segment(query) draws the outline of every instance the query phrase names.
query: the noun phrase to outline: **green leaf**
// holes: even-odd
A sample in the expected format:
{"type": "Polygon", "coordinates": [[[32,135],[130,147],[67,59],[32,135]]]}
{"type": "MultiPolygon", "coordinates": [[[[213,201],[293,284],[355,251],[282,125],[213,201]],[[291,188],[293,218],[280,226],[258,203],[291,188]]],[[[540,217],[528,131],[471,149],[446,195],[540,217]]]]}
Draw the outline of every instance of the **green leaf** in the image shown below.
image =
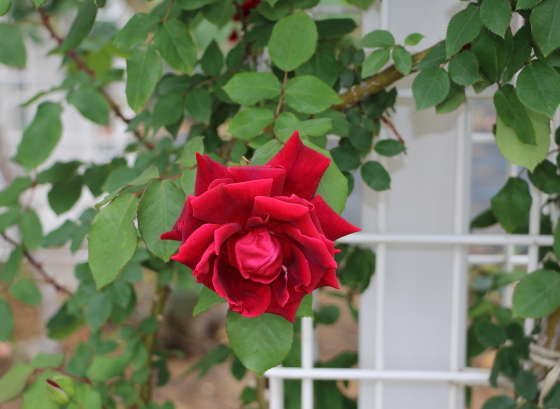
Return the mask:
{"type": "Polygon", "coordinates": [[[0,63],[17,68],[25,68],[27,56],[25,45],[19,29],[17,26],[4,23],[0,23],[0,63]]]}
{"type": "Polygon", "coordinates": [[[501,152],[508,161],[519,166],[523,166],[532,171],[541,162],[546,158],[550,144],[550,120],[545,116],[529,110],[528,113],[534,128],[536,135],[536,146],[527,145],[521,142],[514,130],[505,125],[498,115],[496,119],[496,142],[501,152]]]}
{"type": "Polygon", "coordinates": [[[76,48],[89,34],[94,25],[98,9],[93,0],[85,0],[80,6],[78,13],[70,29],[61,46],[61,51],[68,51],[76,48]]]}
{"type": "Polygon", "coordinates": [[[504,229],[509,233],[513,233],[517,228],[521,227],[527,222],[531,206],[532,200],[527,182],[521,178],[510,177],[502,189],[491,199],[492,211],[504,229]]]}
{"type": "Polygon", "coordinates": [[[84,408],[93,409],[101,409],[103,408],[101,396],[99,392],[97,391],[90,385],[82,383],[78,383],[76,386],[75,396],[71,403],[68,405],[68,409],[80,409],[84,408]]]}
{"type": "Polygon", "coordinates": [[[498,36],[486,29],[482,29],[481,33],[472,43],[472,50],[476,56],[481,67],[491,81],[496,82],[500,80],[502,74],[510,59],[513,49],[513,37],[510,29],[507,30],[504,39],[498,36]]]}
{"type": "Polygon", "coordinates": [[[536,145],[536,135],[529,115],[526,109],[520,101],[514,88],[511,84],[507,84],[497,90],[494,96],[494,103],[497,113],[505,125],[513,129],[521,142],[525,144],[536,145]]]}
{"type": "Polygon", "coordinates": [[[307,317],[314,318],[313,305],[313,296],[312,294],[308,294],[303,297],[303,298],[300,304],[296,313],[296,317],[307,317]]]}
{"type": "Polygon", "coordinates": [[[121,375],[130,362],[133,356],[132,351],[118,356],[96,356],[86,373],[88,378],[96,382],[104,382],[110,379],[121,375]]]}
{"type": "Polygon", "coordinates": [[[446,59],[445,42],[443,41],[434,46],[416,65],[415,68],[417,70],[421,70],[445,63],[446,59]]]}
{"type": "Polygon", "coordinates": [[[54,212],[58,215],[66,212],[72,208],[79,199],[81,195],[83,183],[84,183],[83,176],[79,175],[75,175],[67,180],[54,184],[48,194],[49,204],[54,212]]]}
{"type": "Polygon", "coordinates": [[[331,162],[322,177],[317,190],[316,194],[321,196],[332,209],[339,214],[341,214],[345,208],[348,194],[348,182],[345,176],[341,172],[335,163],[331,162]]]}
{"type": "Polygon", "coordinates": [[[255,152],[251,160],[250,166],[259,166],[265,164],[282,149],[283,146],[278,140],[274,139],[269,141],[259,148],[255,150],[255,152]]]}
{"type": "Polygon", "coordinates": [[[181,94],[171,93],[157,100],[152,117],[152,125],[154,130],[157,131],[160,127],[172,124],[183,118],[183,111],[184,99],[181,94]]]}
{"type": "Polygon", "coordinates": [[[11,253],[9,258],[0,272],[0,279],[5,283],[9,283],[16,277],[21,265],[24,255],[24,250],[22,246],[17,246],[11,253]]]}
{"type": "Polygon", "coordinates": [[[194,10],[199,9],[204,6],[208,4],[214,3],[217,0],[178,0],[178,3],[181,7],[182,8],[186,10],[194,10]]]}
{"type": "Polygon", "coordinates": [[[349,132],[349,124],[345,117],[341,112],[329,109],[320,113],[315,115],[316,118],[328,118],[332,119],[332,128],[330,131],[330,133],[341,137],[348,136],[349,132]]]}
{"type": "Polygon", "coordinates": [[[482,80],[479,74],[479,64],[475,55],[470,50],[465,50],[455,55],[450,61],[448,68],[451,79],[457,84],[466,86],[474,84],[474,83],[482,80]]]}
{"type": "Polygon", "coordinates": [[[31,186],[31,179],[27,177],[19,177],[14,179],[10,185],[2,191],[0,191],[0,207],[9,206],[18,202],[19,196],[22,192],[31,186]]]}
{"type": "Polygon", "coordinates": [[[14,399],[23,392],[27,384],[27,380],[34,370],[31,366],[21,363],[15,363],[0,379],[0,404],[10,401],[14,399]]]}
{"type": "Polygon", "coordinates": [[[335,91],[318,78],[313,76],[300,76],[290,80],[286,86],[284,96],[287,104],[295,110],[302,113],[313,114],[321,112],[330,107],[331,105],[341,103],[342,101],[335,91]]]}
{"type": "Polygon", "coordinates": [[[40,369],[51,367],[57,367],[61,366],[64,362],[65,357],[64,353],[54,354],[49,354],[44,352],[40,352],[31,360],[30,364],[33,368],[40,369]]]}
{"type": "MultiPolygon", "coordinates": [[[[0,296],[0,342],[5,342],[11,337],[14,330],[14,319],[12,311],[10,306],[4,298],[0,296]]],[[[0,395],[3,389],[0,387],[0,395]]]]}
{"type": "Polygon", "coordinates": [[[361,163],[361,159],[358,151],[352,147],[346,146],[340,146],[335,148],[330,151],[333,159],[340,171],[350,171],[355,169],[359,167],[361,163]]]}
{"type": "Polygon", "coordinates": [[[109,174],[109,166],[106,165],[102,166],[92,165],[86,169],[84,173],[84,181],[94,197],[100,196],[103,192],[102,188],[109,174]]]}
{"type": "Polygon", "coordinates": [[[509,0],[484,0],[480,7],[480,18],[485,26],[491,31],[503,38],[508,27],[509,27],[512,14],[511,6],[509,0]]]}
{"type": "Polygon", "coordinates": [[[154,38],[154,43],[163,58],[170,67],[178,71],[188,74],[192,72],[197,59],[197,53],[196,46],[193,41],[187,28],[184,24],[177,20],[168,20],[158,26],[154,38]]]}
{"type": "Polygon", "coordinates": [[[154,30],[155,25],[159,22],[159,18],[155,14],[137,13],[133,15],[133,16],[119,32],[114,41],[114,44],[119,48],[129,48],[135,45],[142,44],[150,32],[154,30]]]}
{"type": "Polygon", "coordinates": [[[493,213],[491,207],[476,216],[471,222],[470,227],[471,229],[478,228],[485,228],[493,225],[499,222],[498,221],[493,213]]]}
{"type": "Polygon", "coordinates": [[[111,298],[107,294],[103,292],[99,292],[92,297],[87,304],[84,314],[86,321],[92,330],[95,331],[99,330],[102,326],[109,318],[111,314],[113,308],[113,304],[111,298]]]}
{"type": "Polygon", "coordinates": [[[267,370],[282,363],[290,350],[293,339],[293,325],[283,317],[273,314],[266,313],[254,318],[244,317],[237,313],[228,310],[226,322],[226,330],[233,350],[235,354],[241,361],[245,367],[255,372],[260,376],[267,370]]]}
{"type": "Polygon", "coordinates": [[[538,270],[529,274],[519,282],[515,288],[513,296],[513,312],[515,316],[527,318],[539,318],[551,313],[560,306],[560,273],[550,270],[538,270]]]}
{"type": "Polygon", "coordinates": [[[38,288],[34,282],[28,279],[21,279],[11,286],[10,287],[9,291],[12,296],[24,303],[32,305],[37,305],[41,303],[42,298],[41,293],[38,288]]]}
{"type": "Polygon", "coordinates": [[[390,51],[387,49],[381,49],[375,51],[368,56],[365,60],[362,67],[362,77],[365,78],[375,74],[389,61],[390,55],[390,51]]]}
{"type": "Polygon", "coordinates": [[[315,21],[317,28],[319,38],[330,39],[339,38],[354,31],[357,27],[356,23],[353,19],[349,18],[330,18],[325,20],[315,21]]]}
{"type": "Polygon", "coordinates": [[[74,175],[77,169],[80,167],[81,163],[78,161],[72,161],[70,162],[57,162],[49,168],[41,172],[37,177],[37,183],[43,184],[46,183],[54,184],[65,181],[74,175]]]}
{"type": "Polygon", "coordinates": [[[7,14],[11,7],[11,0],[0,0],[0,16],[3,16],[7,14]]]}
{"type": "Polygon", "coordinates": [[[340,310],[337,306],[333,305],[329,305],[322,308],[315,313],[315,320],[318,324],[329,325],[334,324],[338,319],[340,315],[340,310]]]}
{"type": "Polygon", "coordinates": [[[203,7],[201,11],[206,20],[210,21],[212,23],[221,28],[227,24],[232,19],[236,12],[235,8],[231,2],[226,0],[219,0],[203,7]]]}
{"type": "Polygon", "coordinates": [[[373,136],[372,132],[360,127],[351,124],[349,134],[349,140],[351,144],[358,150],[366,152],[370,150],[372,143],[373,136]]]}
{"type": "Polygon", "coordinates": [[[560,75],[551,67],[539,61],[533,61],[524,68],[519,75],[516,84],[519,98],[528,108],[552,118],[560,102],[560,75]]]}
{"type": "Polygon", "coordinates": [[[504,395],[499,395],[501,396],[496,396],[492,397],[486,401],[482,407],[482,409],[515,409],[517,406],[516,401],[509,397],[504,395]]]}
{"type": "Polygon", "coordinates": [[[555,383],[545,397],[543,403],[545,408],[550,408],[550,409],[559,407],[560,405],[560,385],[555,383]]]}
{"type": "Polygon", "coordinates": [[[244,106],[251,106],[264,99],[272,99],[279,95],[281,90],[281,84],[275,75],[271,73],[264,73],[250,72],[248,73],[239,73],[232,77],[223,88],[232,100],[244,106]]]}
{"type": "Polygon", "coordinates": [[[436,114],[445,114],[453,111],[457,109],[460,105],[466,101],[465,87],[455,85],[455,83],[451,83],[452,87],[444,101],[436,105],[436,114]]]}
{"type": "Polygon", "coordinates": [[[529,172],[529,178],[532,184],[540,190],[545,193],[552,194],[560,194],[560,175],[557,174],[557,166],[548,160],[544,160],[535,168],[533,172],[529,172]]]}
{"type": "Polygon", "coordinates": [[[536,396],[538,391],[538,387],[536,379],[532,373],[524,370],[521,370],[517,375],[515,379],[515,392],[520,396],[524,398],[529,400],[533,400],[536,396]]]}
{"type": "Polygon", "coordinates": [[[40,220],[36,212],[32,209],[28,209],[21,217],[19,222],[19,226],[21,231],[23,243],[26,248],[33,251],[38,248],[43,238],[43,234],[42,227],[40,220]]]}
{"type": "Polygon", "coordinates": [[[518,0],[516,4],[516,10],[529,9],[533,8],[535,6],[541,2],[543,0],[518,0]]]}
{"type": "Polygon", "coordinates": [[[203,71],[205,73],[209,76],[216,76],[220,74],[224,65],[224,58],[223,54],[215,40],[213,40],[208,46],[205,51],[201,59],[200,64],[203,71]]]}
{"type": "Polygon", "coordinates": [[[390,48],[394,46],[395,42],[393,35],[389,31],[383,30],[376,30],[367,34],[361,39],[360,43],[361,47],[368,48],[390,48]]]}
{"type": "Polygon", "coordinates": [[[369,9],[371,7],[375,0],[349,0],[349,2],[357,7],[362,10],[365,11],[369,9]]]}
{"type": "Polygon", "coordinates": [[[530,21],[534,39],[543,53],[545,57],[560,46],[560,0],[544,0],[533,9],[530,16],[530,21]]]}
{"type": "Polygon", "coordinates": [[[491,348],[496,348],[505,343],[507,339],[506,333],[503,328],[489,321],[479,321],[474,324],[474,331],[477,338],[480,343],[485,346],[491,348]]]}
{"type": "Polygon", "coordinates": [[[36,115],[33,121],[25,130],[16,155],[16,160],[23,165],[25,169],[29,171],[33,169],[45,161],[50,155],[56,146],[60,139],[62,134],[62,123],[60,117],[63,108],[58,104],[50,102],[45,102],[38,106],[36,115]]]}
{"type": "Polygon", "coordinates": [[[269,109],[263,108],[247,108],[237,113],[233,118],[230,124],[228,131],[237,138],[247,140],[254,138],[268,125],[274,121],[274,114],[269,109]]]}
{"type": "Polygon", "coordinates": [[[374,274],[376,262],[375,254],[368,249],[356,248],[349,256],[343,271],[342,280],[344,283],[353,287],[360,287],[360,291],[363,292],[368,286],[372,276],[374,274]]]}
{"type": "Polygon", "coordinates": [[[203,286],[198,298],[197,304],[194,306],[193,317],[207,310],[214,305],[215,305],[227,302],[225,298],[220,297],[216,292],[211,290],[205,286],[203,286]]]}
{"type": "Polygon", "coordinates": [[[11,206],[7,211],[0,214],[0,233],[5,231],[9,227],[13,225],[18,222],[21,217],[21,207],[18,203],[17,205],[11,206]]]}
{"type": "Polygon", "coordinates": [[[45,248],[54,247],[58,247],[62,246],[70,239],[72,235],[78,228],[77,224],[70,220],[66,220],[60,227],[52,231],[44,237],[41,243],[41,247],[45,248]]]}
{"type": "Polygon", "coordinates": [[[461,50],[464,45],[472,41],[479,33],[482,27],[482,23],[480,16],[479,8],[475,6],[469,6],[452,17],[448,25],[445,43],[446,53],[446,57],[449,58],[461,50]]]}
{"type": "Polygon", "coordinates": [[[295,124],[282,128],[275,132],[277,136],[281,141],[286,142],[292,135],[296,130],[298,131],[300,136],[309,136],[314,137],[323,136],[327,134],[332,127],[332,120],[327,118],[318,118],[299,122],[295,124]]]}
{"type": "Polygon", "coordinates": [[[502,82],[507,82],[511,81],[515,74],[528,60],[532,52],[533,48],[531,43],[532,41],[531,29],[529,24],[526,24],[518,30],[514,36],[514,46],[511,58],[502,76],[502,82]]]}
{"type": "Polygon", "coordinates": [[[148,187],[142,196],[138,214],[138,225],[144,241],[151,252],[165,261],[168,262],[171,256],[177,252],[180,243],[168,240],[160,240],[160,235],[171,230],[173,226],[179,217],[185,201],[185,197],[178,187],[170,180],[155,180],[148,187]]]}
{"type": "Polygon", "coordinates": [[[200,136],[189,139],[185,145],[182,153],[179,159],[175,162],[189,168],[195,166],[197,163],[196,157],[196,153],[203,154],[204,152],[204,146],[203,141],[205,137],[200,136]]]}
{"type": "Polygon", "coordinates": [[[425,36],[421,35],[423,34],[416,33],[412,33],[407,36],[404,41],[405,45],[410,46],[414,46],[418,44],[425,36]]]}
{"type": "Polygon", "coordinates": [[[110,107],[104,95],[96,89],[91,87],[81,87],[76,90],[69,93],[67,99],[70,104],[74,105],[83,116],[95,123],[102,125],[106,125],[109,120],[110,107]]]}
{"type": "Polygon", "coordinates": [[[438,104],[445,99],[449,91],[450,83],[448,74],[442,67],[431,67],[424,70],[417,75],[413,82],[412,89],[416,105],[416,110],[419,111],[438,104]]]}
{"type": "Polygon", "coordinates": [[[385,169],[379,162],[373,161],[368,161],[362,166],[361,171],[362,178],[367,185],[374,190],[378,191],[382,191],[390,189],[390,184],[391,180],[390,176],[385,169]]]}
{"type": "Polygon", "coordinates": [[[127,75],[126,94],[129,105],[136,113],[142,108],[149,98],[153,91],[158,80],[161,75],[162,69],[161,61],[155,51],[154,46],[150,45],[144,48],[136,48],[127,60],[127,75]]]}
{"type": "Polygon", "coordinates": [[[376,143],[374,149],[379,155],[391,157],[397,155],[402,152],[406,150],[404,144],[396,140],[386,139],[388,140],[382,140],[376,143]]]}
{"type": "Polygon", "coordinates": [[[138,200],[133,194],[123,194],[101,210],[91,225],[89,237],[88,255],[90,267],[98,289],[110,283],[116,279],[121,269],[131,258],[137,246],[137,234],[133,223],[138,207],[138,200]]]}
{"type": "Polygon", "coordinates": [[[412,58],[409,52],[404,49],[402,46],[397,46],[393,48],[392,54],[392,58],[394,62],[396,69],[405,76],[409,74],[411,70],[412,66],[412,58]]]}
{"type": "Polygon", "coordinates": [[[269,49],[269,53],[275,65],[280,69],[284,71],[292,71],[310,59],[316,51],[318,35],[314,20],[302,11],[298,11],[293,14],[283,18],[275,24],[268,45],[269,49]]]}
{"type": "Polygon", "coordinates": [[[194,119],[204,123],[209,123],[212,111],[211,103],[211,99],[210,95],[206,89],[202,88],[195,88],[188,92],[185,98],[185,108],[187,111],[194,119]]]}
{"type": "Polygon", "coordinates": [[[40,374],[25,391],[22,396],[21,409],[33,409],[37,407],[37,402],[41,402],[41,409],[59,409],[60,405],[51,400],[49,395],[48,388],[49,387],[46,380],[58,374],[56,372],[48,370],[40,374]]]}
{"type": "Polygon", "coordinates": [[[336,58],[334,46],[330,45],[324,44],[319,44],[315,53],[311,59],[296,69],[296,76],[312,75],[317,77],[331,87],[335,84],[340,74],[340,65],[336,58]]]}

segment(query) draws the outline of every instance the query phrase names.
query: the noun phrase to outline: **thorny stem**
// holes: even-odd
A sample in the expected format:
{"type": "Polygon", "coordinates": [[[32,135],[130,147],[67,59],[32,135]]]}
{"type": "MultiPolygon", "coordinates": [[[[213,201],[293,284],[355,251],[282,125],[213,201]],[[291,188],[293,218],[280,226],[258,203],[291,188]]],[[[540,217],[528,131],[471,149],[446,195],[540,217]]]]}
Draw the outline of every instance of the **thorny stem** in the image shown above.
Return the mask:
{"type": "MultiPolygon", "coordinates": [[[[57,291],[64,293],[68,295],[74,294],[69,290],[55,281],[44,269],[41,263],[36,260],[28,250],[24,246],[24,253],[29,262],[35,267],[37,271],[44,279],[48,283],[54,286],[57,291]]],[[[13,245],[18,247],[18,243],[12,239],[4,233],[1,233],[2,237],[7,241],[13,245]]]]}
{"type": "MultiPolygon", "coordinates": [[[[405,76],[397,70],[394,65],[392,65],[380,73],[375,75],[352,87],[348,91],[338,96],[342,99],[342,103],[331,106],[331,109],[341,111],[345,111],[358,103],[363,99],[374,94],[391,85],[398,80],[405,76]]],[[[432,47],[421,52],[412,55],[413,64],[418,62],[434,47],[432,47]]],[[[415,72],[414,69],[411,73],[415,72]]]]}
{"type": "MultiPolygon", "coordinates": [[[[151,311],[151,315],[157,319],[160,324],[164,320],[162,315],[169,292],[169,288],[165,285],[161,284],[158,282],[151,311]]],[[[151,371],[153,362],[152,358],[155,350],[155,343],[158,330],[157,330],[146,336],[144,344],[148,352],[146,365],[151,371]]],[[[146,382],[141,385],[140,393],[141,399],[146,405],[152,399],[152,377],[150,376],[146,382]]]]}
{"type": "MultiPolygon", "coordinates": [[[[38,8],[38,11],[41,17],[41,23],[49,32],[52,38],[57,42],[60,47],[63,43],[64,39],[58,35],[56,33],[50,23],[50,17],[42,8],[38,8]]],[[[88,67],[84,60],[81,59],[74,50],[69,50],[64,52],[76,63],[78,70],[86,72],[91,78],[95,79],[95,72],[88,67]]],[[[117,104],[107,93],[103,88],[101,91],[105,97],[115,114],[126,123],[128,124],[132,121],[125,117],[117,104]]],[[[149,150],[153,150],[154,146],[149,142],[145,141],[139,131],[134,130],[133,133],[149,150]]]]}
{"type": "Polygon", "coordinates": [[[404,146],[405,142],[404,140],[401,136],[394,125],[387,117],[383,116],[381,116],[381,121],[390,128],[395,135],[399,142],[403,144],[404,146]]]}
{"type": "Polygon", "coordinates": [[[282,88],[279,101],[277,107],[275,115],[275,120],[279,115],[281,110],[284,97],[285,88],[288,80],[288,71],[285,71],[284,74],[284,78],[282,86],[282,88]]]}
{"type": "Polygon", "coordinates": [[[264,394],[265,387],[264,382],[264,378],[260,377],[261,376],[256,375],[256,392],[259,409],[268,409],[268,405],[264,394]]]}

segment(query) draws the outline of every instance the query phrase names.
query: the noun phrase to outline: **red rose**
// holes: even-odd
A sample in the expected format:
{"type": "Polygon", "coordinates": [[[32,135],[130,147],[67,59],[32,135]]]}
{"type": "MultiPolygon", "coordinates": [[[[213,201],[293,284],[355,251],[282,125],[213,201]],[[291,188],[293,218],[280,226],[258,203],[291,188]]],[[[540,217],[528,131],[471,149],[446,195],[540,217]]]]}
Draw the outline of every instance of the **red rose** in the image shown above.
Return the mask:
{"type": "Polygon", "coordinates": [[[283,149],[264,166],[225,167],[206,156],[197,155],[198,165],[194,196],[189,196],[181,214],[172,231],[162,234],[160,238],[183,241],[178,253],[171,258],[190,267],[197,281],[227,299],[231,310],[248,317],[256,317],[266,312],[280,315],[293,322],[302,297],[319,287],[328,286],[337,287],[334,240],[359,230],[335,213],[319,195],[315,196],[318,185],[331,160],[304,145],[296,131],[283,149]]]}

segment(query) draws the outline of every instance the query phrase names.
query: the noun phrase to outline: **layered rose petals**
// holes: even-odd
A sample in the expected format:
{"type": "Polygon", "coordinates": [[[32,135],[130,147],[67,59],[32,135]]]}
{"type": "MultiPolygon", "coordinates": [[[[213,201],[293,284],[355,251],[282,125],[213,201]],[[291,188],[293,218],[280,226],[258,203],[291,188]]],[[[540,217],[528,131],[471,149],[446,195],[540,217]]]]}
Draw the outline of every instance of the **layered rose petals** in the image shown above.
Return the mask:
{"type": "Polygon", "coordinates": [[[197,280],[227,300],[231,310],[248,317],[256,317],[266,312],[280,315],[293,322],[300,303],[304,296],[320,286],[337,287],[334,240],[359,230],[335,213],[320,196],[314,196],[320,181],[331,160],[304,145],[296,132],[280,152],[265,166],[227,168],[206,156],[197,155],[198,168],[194,196],[189,196],[179,220],[170,232],[162,234],[161,238],[182,241],[179,252],[171,258],[190,267],[197,280]]]}

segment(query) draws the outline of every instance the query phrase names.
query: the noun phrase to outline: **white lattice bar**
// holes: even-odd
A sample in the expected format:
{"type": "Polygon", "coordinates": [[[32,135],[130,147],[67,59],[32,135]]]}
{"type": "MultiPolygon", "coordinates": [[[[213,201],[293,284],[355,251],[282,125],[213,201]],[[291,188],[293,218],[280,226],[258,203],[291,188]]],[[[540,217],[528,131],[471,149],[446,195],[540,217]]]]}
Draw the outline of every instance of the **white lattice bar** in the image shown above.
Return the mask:
{"type": "Polygon", "coordinates": [[[549,235],[509,235],[505,234],[501,235],[481,234],[384,234],[356,233],[338,240],[342,243],[359,244],[377,244],[381,243],[392,244],[443,244],[454,245],[458,244],[467,245],[508,245],[506,244],[521,245],[550,246],[553,242],[553,236],[549,235]]]}

